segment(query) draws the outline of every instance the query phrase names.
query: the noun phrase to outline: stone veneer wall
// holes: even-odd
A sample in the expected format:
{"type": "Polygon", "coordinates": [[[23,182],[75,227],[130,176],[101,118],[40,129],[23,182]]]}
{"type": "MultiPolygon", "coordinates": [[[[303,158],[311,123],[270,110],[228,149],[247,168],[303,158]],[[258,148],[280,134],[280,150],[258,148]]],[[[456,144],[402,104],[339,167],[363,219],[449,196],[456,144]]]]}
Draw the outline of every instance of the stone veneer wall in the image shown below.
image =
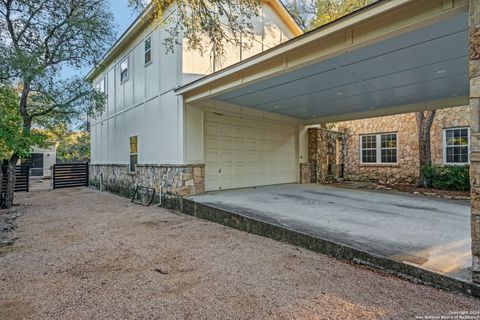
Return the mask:
{"type": "MultiPolygon", "coordinates": [[[[355,181],[361,181],[378,180],[385,183],[416,183],[419,175],[419,157],[418,134],[415,113],[409,113],[375,118],[340,122],[331,125],[334,129],[345,132],[347,136],[344,172],[345,179],[355,181]],[[387,132],[397,132],[398,152],[398,164],[360,164],[360,135],[365,134],[382,133],[387,132]]],[[[461,106],[452,108],[438,109],[431,129],[431,140],[432,162],[439,165],[443,163],[443,128],[470,126],[470,106],[461,106]]]]}
{"type": "Polygon", "coordinates": [[[470,170],[471,196],[471,227],[472,271],[472,279],[475,283],[480,284],[480,2],[477,0],[469,0],[469,66],[470,88],[470,99],[471,139],[470,170]]]}
{"type": "Polygon", "coordinates": [[[103,176],[103,190],[128,197],[132,197],[137,185],[155,188],[157,195],[153,203],[159,203],[161,194],[162,205],[169,207],[175,207],[175,202],[180,197],[196,195],[204,193],[204,182],[205,170],[203,164],[183,165],[167,165],[143,164],[137,165],[135,173],[128,172],[128,165],[104,164],[90,164],[90,186],[100,189],[103,176]]]}
{"type": "MultiPolygon", "coordinates": [[[[308,156],[310,167],[310,173],[311,177],[309,182],[324,183],[330,183],[337,180],[338,174],[337,159],[341,163],[343,162],[345,147],[345,133],[328,130],[322,127],[319,128],[313,127],[308,129],[308,156]]],[[[302,167],[302,181],[304,180],[303,175],[306,169],[302,167]]]]}

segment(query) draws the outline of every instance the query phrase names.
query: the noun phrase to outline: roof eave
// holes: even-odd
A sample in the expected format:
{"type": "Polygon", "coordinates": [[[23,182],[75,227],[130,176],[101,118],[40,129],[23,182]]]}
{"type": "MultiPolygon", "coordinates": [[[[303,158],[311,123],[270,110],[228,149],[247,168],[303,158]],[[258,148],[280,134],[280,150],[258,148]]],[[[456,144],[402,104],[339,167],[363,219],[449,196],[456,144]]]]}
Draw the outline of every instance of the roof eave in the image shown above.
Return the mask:
{"type": "Polygon", "coordinates": [[[150,22],[150,16],[152,13],[152,6],[148,5],[144,10],[127,29],[115,42],[109,50],[104,54],[99,63],[90,70],[84,78],[92,82],[97,75],[101,73],[101,69],[100,66],[106,62],[108,62],[115,57],[119,50],[125,46],[131,38],[133,38],[144,26],[150,22]]]}
{"type": "Polygon", "coordinates": [[[379,0],[371,4],[342,17],[303,34],[299,36],[270,49],[244,60],[211,74],[191,82],[174,90],[177,95],[182,95],[189,91],[194,90],[220,78],[228,76],[259,63],[281,55],[291,50],[293,50],[319,38],[321,38],[345,28],[349,27],[378,15],[401,6],[412,0],[379,0]]]}

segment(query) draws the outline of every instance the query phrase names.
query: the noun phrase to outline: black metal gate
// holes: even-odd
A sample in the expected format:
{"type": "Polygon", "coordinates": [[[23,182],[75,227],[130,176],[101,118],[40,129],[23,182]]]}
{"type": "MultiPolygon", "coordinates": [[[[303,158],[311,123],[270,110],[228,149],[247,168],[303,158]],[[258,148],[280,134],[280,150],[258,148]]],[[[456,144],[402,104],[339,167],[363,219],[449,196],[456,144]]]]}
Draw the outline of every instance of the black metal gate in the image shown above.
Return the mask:
{"type": "MultiPolygon", "coordinates": [[[[16,174],[15,177],[15,187],[14,192],[29,192],[29,175],[30,173],[29,166],[25,166],[21,165],[23,166],[16,166],[15,169],[16,174]]],[[[5,191],[6,193],[7,177],[7,167],[3,165],[2,169],[3,173],[2,190],[1,189],[2,195],[5,191]]]]}
{"type": "Polygon", "coordinates": [[[88,186],[89,182],[89,168],[88,163],[72,163],[70,164],[55,164],[52,171],[53,175],[53,189],[73,187],[84,186],[88,186]]]}

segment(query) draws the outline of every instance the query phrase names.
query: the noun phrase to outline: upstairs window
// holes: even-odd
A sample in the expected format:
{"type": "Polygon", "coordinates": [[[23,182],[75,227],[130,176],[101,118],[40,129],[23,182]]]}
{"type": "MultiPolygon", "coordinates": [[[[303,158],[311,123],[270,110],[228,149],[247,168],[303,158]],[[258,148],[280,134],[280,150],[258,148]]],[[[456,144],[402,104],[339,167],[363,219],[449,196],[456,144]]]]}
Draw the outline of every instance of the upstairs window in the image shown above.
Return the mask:
{"type": "Polygon", "coordinates": [[[151,49],[151,39],[149,36],[144,42],[144,55],[145,65],[149,64],[152,60],[151,49]]]}
{"type": "Polygon", "coordinates": [[[397,163],[397,133],[386,133],[382,134],[374,134],[364,135],[360,136],[361,158],[361,163],[366,164],[393,164],[397,163]]]}
{"type": "MultiPolygon", "coordinates": [[[[95,90],[100,93],[101,93],[106,96],[106,82],[105,77],[102,77],[97,83],[94,87],[94,91],[95,90]]],[[[98,105],[99,109],[101,106],[102,110],[104,106],[105,108],[105,104],[101,105],[98,105]]],[[[105,100],[104,102],[106,102],[105,100]]]]}
{"type": "Polygon", "coordinates": [[[105,93],[105,79],[104,77],[96,84],[95,88],[98,92],[103,93],[105,93]]]}
{"type": "Polygon", "coordinates": [[[135,172],[136,166],[138,162],[138,136],[131,136],[129,141],[130,149],[129,172],[135,172]]]}
{"type": "Polygon", "coordinates": [[[444,132],[444,164],[469,164],[469,128],[464,128],[452,128],[444,129],[443,134],[444,132]]]}
{"type": "Polygon", "coordinates": [[[121,62],[120,67],[120,78],[121,82],[124,82],[128,80],[128,58],[126,58],[121,62]]]}

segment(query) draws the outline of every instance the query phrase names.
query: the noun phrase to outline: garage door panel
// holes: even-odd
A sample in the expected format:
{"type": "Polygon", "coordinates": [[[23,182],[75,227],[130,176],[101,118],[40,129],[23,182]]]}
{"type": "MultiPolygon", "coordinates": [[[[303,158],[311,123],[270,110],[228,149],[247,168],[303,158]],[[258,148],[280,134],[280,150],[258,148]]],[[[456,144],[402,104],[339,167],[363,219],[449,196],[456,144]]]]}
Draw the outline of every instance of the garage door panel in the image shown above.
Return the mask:
{"type": "Polygon", "coordinates": [[[257,154],[256,150],[248,150],[246,153],[246,161],[250,162],[248,163],[252,163],[254,164],[256,160],[257,156],[257,154]]]}
{"type": "Polygon", "coordinates": [[[205,153],[206,153],[205,158],[206,158],[206,162],[208,162],[210,163],[218,161],[218,149],[210,148],[208,149],[207,149],[205,153]]]}
{"type": "Polygon", "coordinates": [[[206,191],[222,189],[238,188],[251,186],[296,182],[296,131],[296,127],[285,123],[263,120],[257,120],[241,117],[213,115],[207,112],[205,116],[205,129],[206,191]]]}
{"type": "Polygon", "coordinates": [[[246,142],[246,148],[249,152],[250,151],[256,152],[257,148],[257,141],[255,140],[247,139],[246,142]]]}
{"type": "Polygon", "coordinates": [[[208,149],[212,149],[215,148],[215,149],[219,147],[219,140],[218,135],[216,136],[206,136],[205,138],[206,142],[206,146],[208,146],[208,149]]]}
{"type": "Polygon", "coordinates": [[[233,147],[236,151],[237,150],[244,152],[245,150],[245,146],[246,144],[244,139],[239,138],[235,138],[234,142],[233,143],[233,147]]]}
{"type": "Polygon", "coordinates": [[[233,166],[233,184],[236,186],[240,187],[244,187],[246,186],[245,181],[246,172],[245,167],[245,163],[243,162],[235,162],[233,166]]]}
{"type": "Polygon", "coordinates": [[[246,132],[245,128],[237,127],[237,126],[232,130],[234,130],[233,133],[234,137],[236,137],[244,139],[245,137],[245,130],[246,132]]]}
{"type": "Polygon", "coordinates": [[[216,123],[212,121],[206,121],[205,130],[205,135],[207,136],[212,136],[210,135],[217,136],[218,136],[219,125],[216,123]]]}
{"type": "Polygon", "coordinates": [[[220,128],[220,135],[223,137],[232,137],[233,133],[233,129],[231,125],[221,125],[220,128]]]}

